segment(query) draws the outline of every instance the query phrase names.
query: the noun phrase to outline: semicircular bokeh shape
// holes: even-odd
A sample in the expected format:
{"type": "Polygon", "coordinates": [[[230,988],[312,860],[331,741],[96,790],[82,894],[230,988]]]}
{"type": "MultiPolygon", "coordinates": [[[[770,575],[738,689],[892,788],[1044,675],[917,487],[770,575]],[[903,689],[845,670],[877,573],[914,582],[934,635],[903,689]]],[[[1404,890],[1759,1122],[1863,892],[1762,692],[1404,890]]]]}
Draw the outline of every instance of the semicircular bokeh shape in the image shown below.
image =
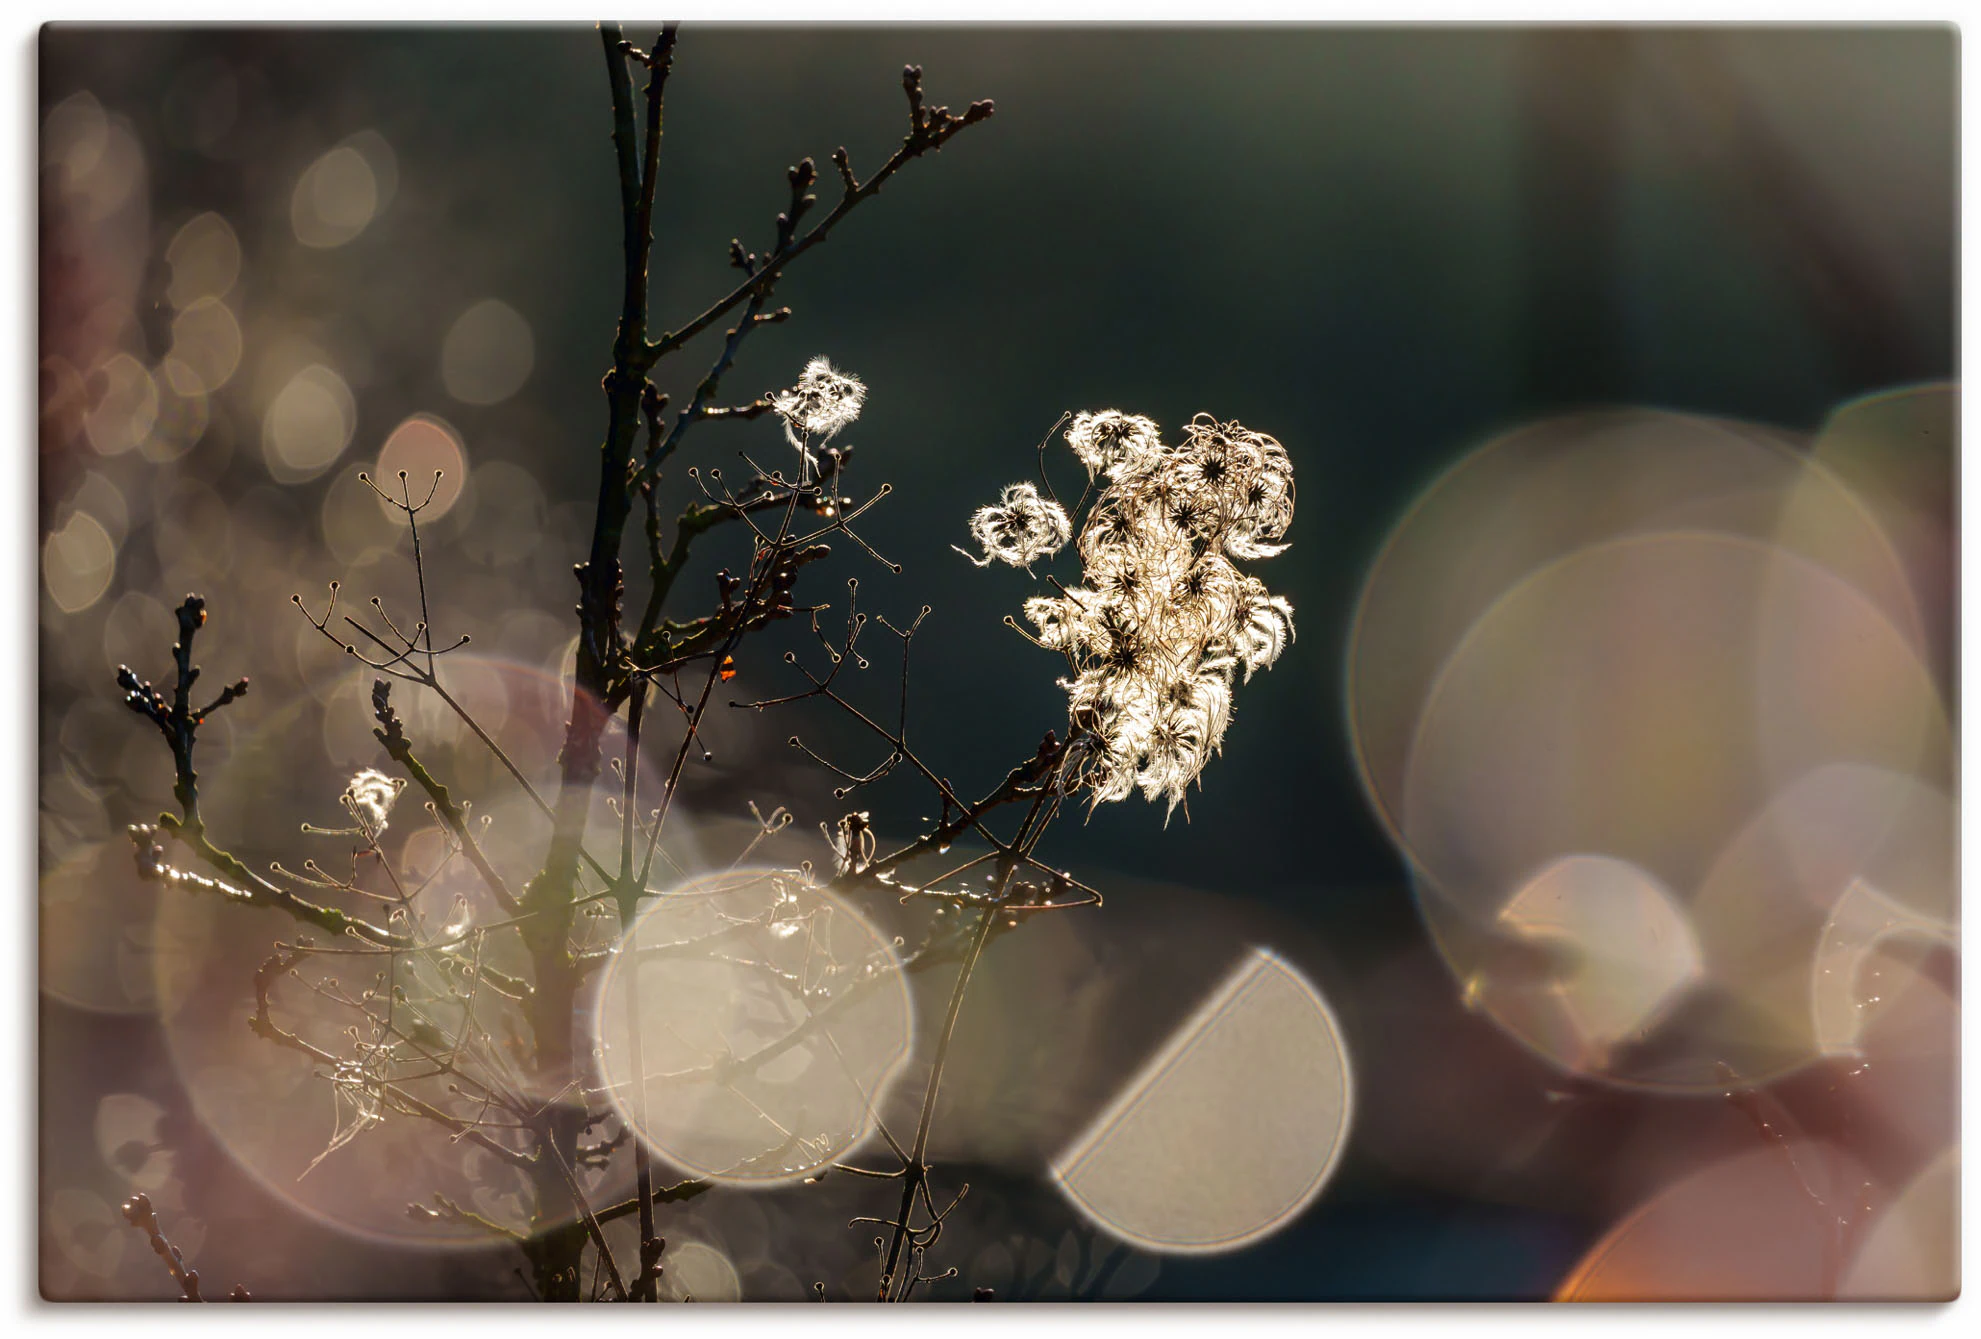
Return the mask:
{"type": "Polygon", "coordinates": [[[1321,1191],[1346,1146],[1353,1104],[1352,1070],[1340,1029],[1320,994],[1297,972],[1273,953],[1255,949],[1169,1038],[1100,1115],[1054,1162],[1053,1177],[1081,1212],[1099,1228],[1144,1249],[1166,1253],[1208,1253],[1235,1250],[1258,1241],[1291,1221],[1321,1191]]]}

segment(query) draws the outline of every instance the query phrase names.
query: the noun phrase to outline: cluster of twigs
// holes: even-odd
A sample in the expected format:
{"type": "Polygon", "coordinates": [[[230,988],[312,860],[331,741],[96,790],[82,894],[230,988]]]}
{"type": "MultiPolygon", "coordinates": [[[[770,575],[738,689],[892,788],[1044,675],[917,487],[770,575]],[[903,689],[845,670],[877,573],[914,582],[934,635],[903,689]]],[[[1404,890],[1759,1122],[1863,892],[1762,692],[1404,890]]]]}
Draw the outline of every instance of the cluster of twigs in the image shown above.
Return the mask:
{"type": "Polygon", "coordinates": [[[877,619],[901,644],[900,690],[894,726],[883,725],[846,695],[838,679],[847,665],[867,665],[857,646],[868,620],[850,601],[842,642],[824,642],[829,664],[821,674],[804,665],[794,652],[786,656],[810,684],[806,689],[778,698],[731,703],[740,709],[761,710],[818,698],[830,703],[886,744],[882,758],[861,773],[836,765],[793,735],[788,741],[844,782],[833,794],[841,799],[905,766],[933,789],[942,809],[932,829],[882,855],[864,812],[848,813],[829,835],[837,861],[830,887],[847,892],[876,889],[894,892],[900,902],[931,901],[957,914],[904,960],[904,970],[916,971],[953,958],[959,967],[939,1030],[914,1133],[904,1145],[877,1118],[875,1125],[899,1165],[887,1172],[847,1169],[902,1183],[894,1216],[854,1220],[886,1229],[876,1301],[909,1300],[917,1286],[953,1276],[923,1274],[922,1263],[941,1236],[945,1219],[969,1188],[962,1184],[946,1208],[938,1208],[931,1192],[928,1150],[942,1077],[967,988],[978,961],[995,935],[1036,914],[1101,903],[1100,893],[1036,857],[1035,850],[1075,780],[1069,765],[1079,754],[1078,737],[1063,741],[1049,731],[1032,756],[1012,769],[998,785],[976,801],[967,801],[908,743],[909,650],[928,609],[925,605],[905,628],[877,619]],[[916,862],[943,855],[958,838],[980,841],[989,849],[915,885],[900,877],[916,862]],[[1024,815],[1010,836],[1001,836],[988,821],[993,810],[1022,805],[1024,815]],[[959,881],[978,869],[987,869],[985,890],[976,893],[959,881]],[[973,912],[974,924],[960,923],[973,912]]]}
{"type": "MultiPolygon", "coordinates": [[[[527,1226],[497,1222],[437,1192],[411,1216],[482,1230],[521,1249],[538,1297],[655,1300],[664,1264],[655,1209],[705,1192],[707,1179],[656,1187],[645,1144],[607,1107],[572,1042],[577,993],[633,923],[649,890],[665,824],[718,687],[731,678],[743,640],[780,621],[826,609],[798,602],[800,576],[841,537],[897,573],[852,527],[889,489],[857,501],[841,494],[852,448],[820,444],[795,480],[751,462],[739,487],[714,468],[686,470],[701,494],[666,530],[656,496],[661,473],[696,425],[760,419],[773,402],[722,403],[719,388],[752,330],[790,317],[771,302],[783,272],[902,169],[993,113],[988,101],[957,112],[925,102],[918,66],[903,70],[909,127],[896,151],[863,180],[843,148],[833,151],[840,198],[820,214],[810,158],[788,171],[789,199],[763,252],[731,242],[737,284],[693,317],[655,337],[648,333],[647,284],[666,85],[677,41],[672,24],[644,51],[603,24],[623,225],[624,295],[605,390],[608,410],[591,544],[577,568],[579,641],[556,788],[541,791],[447,686],[444,659],[469,641],[439,642],[428,603],[419,516],[430,504],[407,479],[365,481],[408,525],[418,586],[417,619],[396,618],[375,598],[362,616],[339,612],[337,584],[321,614],[295,601],[315,629],[373,672],[374,735],[403,780],[362,773],[343,799],[352,825],[315,831],[354,838],[349,872],[335,875],[314,859],[259,875],[211,840],[200,815],[194,755],[200,723],[247,691],[245,678],[194,710],[192,646],[206,609],[197,595],[181,605],[170,696],[119,668],[127,703],[158,726],[173,754],[178,811],[131,831],[145,877],[286,913],[308,932],[278,946],[255,975],[254,1032],[309,1059],[334,1092],[338,1129],[319,1161],[385,1118],[424,1119],[526,1178],[535,1199],[527,1226]],[[395,681],[434,695],[493,756],[550,827],[542,867],[520,885],[498,869],[484,847],[485,822],[421,760],[390,695],[395,681]],[[740,572],[719,571],[709,612],[677,621],[666,610],[696,540],[722,528],[746,536],[751,556],[740,572]],[[441,835],[442,856],[417,879],[380,844],[390,807],[409,784],[441,835]],[[733,318],[686,407],[673,412],[649,376],[662,360],[733,318]],[[277,1019],[274,992],[285,978],[349,1020],[336,1050],[277,1019]],[[582,1176],[631,1147],[635,1195],[604,1207],[589,1203],[582,1176]],[[468,869],[497,912],[477,919],[460,896],[438,917],[421,895],[449,870],[468,869]],[[628,616],[622,556],[636,498],[642,506],[647,598],[636,620],[628,616]],[[640,794],[640,760],[659,712],[677,732],[657,795],[640,794]],[[587,821],[609,770],[619,850],[600,854],[587,847],[587,821]],[[622,1269],[601,1229],[620,1217],[638,1216],[639,1260],[622,1269]],[[529,1062],[519,1067],[490,1031],[495,1019],[530,1037],[529,1062]],[[624,713],[623,753],[604,758],[607,723],[624,713]],[[191,858],[185,869],[167,857],[170,842],[191,858]]],[[[935,790],[942,814],[927,832],[883,854],[863,813],[839,821],[830,889],[937,904],[931,931],[898,969],[958,968],[912,1136],[900,1141],[871,1113],[898,1164],[893,1170],[841,1169],[901,1183],[893,1214],[859,1221],[881,1227],[879,1298],[900,1300],[955,1271],[923,1272],[965,1185],[938,1208],[927,1155],[942,1074],[970,975],[991,939],[1040,912],[1099,903],[1099,894],[1034,854],[1065,793],[1078,739],[1052,735],[983,797],[966,801],[908,742],[908,652],[927,608],[904,628],[880,620],[901,642],[901,694],[893,725],[883,724],[846,695],[841,670],[868,664],[857,643],[869,619],[849,602],[843,639],[820,637],[830,665],[816,674],[789,655],[809,686],[786,697],[732,705],[758,710],[819,698],[863,725],[885,748],[864,771],[840,768],[791,738],[839,778],[838,798],[905,768],[935,790]],[[906,880],[916,862],[939,858],[958,839],[984,843],[989,852],[915,883],[906,880]],[[1008,805],[1023,809],[1015,831],[1001,837],[990,819],[1008,805]],[[982,868],[982,891],[963,880],[982,868]]],[[[759,823],[766,837],[790,822],[781,809],[759,823]]]]}

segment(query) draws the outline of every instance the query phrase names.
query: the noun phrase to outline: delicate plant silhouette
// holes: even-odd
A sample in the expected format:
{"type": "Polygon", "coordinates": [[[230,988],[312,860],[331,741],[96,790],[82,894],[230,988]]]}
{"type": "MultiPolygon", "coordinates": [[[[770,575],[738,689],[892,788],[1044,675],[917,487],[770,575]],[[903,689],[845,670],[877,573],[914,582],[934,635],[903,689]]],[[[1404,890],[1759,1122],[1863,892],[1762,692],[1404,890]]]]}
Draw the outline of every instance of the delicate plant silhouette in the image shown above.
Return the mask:
{"type": "MultiPolygon", "coordinates": [[[[195,754],[201,724],[247,692],[246,678],[195,710],[193,644],[208,615],[198,595],[181,605],[169,691],[118,670],[127,703],[159,728],[173,755],[178,812],[131,829],[144,878],[286,913],[300,929],[254,972],[253,1032],[310,1060],[336,1105],[336,1128],[311,1170],[384,1121],[415,1117],[474,1150],[527,1209],[523,1224],[467,1206],[446,1187],[407,1207],[413,1219],[467,1227],[515,1245],[542,1300],[657,1300],[666,1257],[656,1211],[760,1166],[820,1165],[892,1183],[889,1212],[855,1221],[879,1229],[877,1299],[906,1300],[938,1278],[931,1256],[968,1185],[935,1188],[928,1154],[942,1078],[971,975],[991,940],[1039,914],[1100,903],[1100,893],[1036,854],[1063,801],[1085,789],[1094,804],[1142,790],[1175,806],[1225,732],[1234,676],[1270,664],[1291,637],[1291,609],[1231,563],[1275,554],[1292,516],[1291,467],[1273,439],[1201,417],[1169,448],[1145,418],[1080,414],[1065,437],[1089,473],[1094,501],[1078,531],[1082,584],[1026,602],[1040,643],[1066,656],[1069,717],[985,795],[967,800],[909,743],[909,653],[929,607],[901,626],[860,610],[853,577],[842,627],[830,635],[798,586],[839,537],[898,573],[853,527],[891,489],[883,483],[861,502],[842,494],[867,385],[818,357],[785,389],[744,404],[723,403],[720,389],[750,333],[791,313],[770,303],[782,273],[895,174],[993,113],[987,100],[958,113],[925,103],[919,67],[903,71],[910,123],[898,149],[864,180],[836,149],[839,200],[814,221],[818,175],[810,158],[788,170],[789,201],[764,252],[731,243],[736,285],[682,325],[653,335],[646,298],[664,97],[677,42],[672,24],[644,51],[602,24],[619,180],[624,272],[590,545],[577,567],[579,633],[555,788],[540,789],[450,689],[447,658],[469,642],[437,631],[419,532],[440,480],[421,499],[408,476],[364,480],[409,529],[419,608],[409,615],[376,600],[345,613],[337,581],[320,611],[294,598],[315,631],[372,671],[373,736],[399,775],[367,767],[337,797],[346,821],[303,831],[348,842],[348,869],[312,857],[259,874],[213,841],[201,816],[195,754]],[[881,755],[862,769],[839,767],[792,735],[790,742],[833,773],[835,799],[901,771],[921,778],[941,812],[920,836],[889,848],[859,810],[826,827],[831,872],[776,871],[773,898],[730,915],[708,937],[791,933],[817,896],[884,896],[931,911],[919,943],[830,964],[834,979],[784,976],[799,1013],[783,1036],[668,1080],[726,1085],[829,1032],[839,1012],[884,981],[955,966],[914,1129],[898,1140],[868,1099],[865,1113],[896,1161],[886,1169],[851,1165],[802,1130],[710,1175],[658,1186],[641,1126],[647,1089],[637,965],[652,953],[704,952],[704,945],[635,943],[667,823],[708,716],[746,638],[800,615],[818,637],[822,667],[785,655],[806,684],[785,696],[728,705],[758,712],[819,699],[879,741],[881,755]],[[527,878],[500,869],[487,850],[487,818],[428,768],[393,696],[396,683],[433,695],[489,752],[549,826],[542,860],[527,878]],[[752,464],[734,486],[716,466],[685,469],[702,497],[665,525],[655,487],[693,429],[775,415],[798,459],[794,477],[752,464]],[[577,1020],[592,976],[627,955],[625,1074],[605,1079],[577,1020]],[[671,598],[698,538],[721,529],[748,544],[747,564],[715,573],[707,612],[676,619],[671,598]],[[899,700],[886,718],[855,703],[845,670],[870,666],[861,638],[878,621],[900,647],[899,700]],[[702,332],[734,319],[686,406],[672,410],[650,373],[702,332]],[[415,876],[379,840],[406,812],[408,789],[445,838],[442,858],[415,876]],[[631,1199],[592,1204],[586,1176],[627,1156],[634,1167],[631,1199]],[[623,565],[636,505],[649,594],[638,613],[627,607],[623,565]],[[439,906],[421,895],[444,871],[466,867],[478,891],[439,906]],[[625,1216],[638,1219],[638,1260],[616,1259],[603,1227],[625,1216]],[[614,818],[616,849],[600,850],[591,817],[602,793],[614,818]],[[662,760],[657,794],[641,791],[642,752],[662,760]],[[278,995],[301,991],[314,1013],[290,1020],[278,995]],[[958,839],[988,848],[968,861],[943,859],[958,839]],[[1007,806],[1022,814],[1008,833],[997,818],[1007,806]]],[[[985,557],[1029,568],[1073,540],[1073,522],[1041,474],[970,520],[985,557]]],[[[792,821],[781,808],[763,816],[734,869],[792,821]]]]}

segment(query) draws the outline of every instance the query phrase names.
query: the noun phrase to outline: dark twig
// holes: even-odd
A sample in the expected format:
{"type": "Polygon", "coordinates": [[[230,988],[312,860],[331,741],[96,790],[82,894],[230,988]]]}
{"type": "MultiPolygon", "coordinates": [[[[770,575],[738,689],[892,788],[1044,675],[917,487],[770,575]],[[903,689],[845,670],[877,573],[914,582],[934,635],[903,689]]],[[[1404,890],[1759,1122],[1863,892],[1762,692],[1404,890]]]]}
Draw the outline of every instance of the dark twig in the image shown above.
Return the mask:
{"type": "Polygon", "coordinates": [[[992,100],[975,101],[962,113],[952,113],[946,106],[924,107],[920,66],[905,66],[902,83],[909,103],[910,129],[899,147],[874,174],[861,183],[854,175],[844,149],[835,150],[833,160],[840,171],[843,193],[835,207],[811,229],[764,257],[747,279],[688,322],[645,347],[643,355],[649,365],[683,345],[716,322],[777,275],[797,257],[824,240],[837,223],[861,203],[877,194],[883,184],[909,162],[939,148],[964,128],[987,119],[996,111],[992,100]]]}
{"type": "Polygon", "coordinates": [[[205,600],[189,594],[176,612],[180,636],[172,649],[175,677],[170,700],[151,683],[120,664],[116,677],[128,708],[152,721],[166,740],[174,761],[174,794],[180,806],[180,815],[161,814],[155,825],[137,825],[130,830],[143,878],[217,891],[250,905],[274,907],[302,922],[334,934],[354,933],[377,943],[390,943],[396,938],[390,931],[331,907],[316,904],[264,879],[209,839],[200,813],[195,755],[198,730],[208,716],[246,694],[249,682],[245,677],[228,686],[211,704],[195,711],[191,706],[191,691],[201,672],[192,662],[192,641],[207,619],[205,600]],[[162,849],[154,838],[161,831],[177,839],[220,876],[218,882],[179,871],[164,863],[162,849]]]}
{"type": "MultiPolygon", "coordinates": [[[[205,1302],[200,1290],[200,1277],[197,1270],[187,1267],[181,1251],[166,1238],[148,1196],[142,1193],[135,1193],[121,1205],[126,1222],[146,1233],[151,1246],[181,1289],[181,1300],[187,1302],[205,1302]]],[[[228,1300],[243,1302],[253,1300],[245,1286],[237,1285],[230,1292],[228,1300]]]]}
{"type": "Polygon", "coordinates": [[[447,787],[432,776],[413,754],[401,721],[390,702],[390,683],[381,679],[374,682],[372,693],[373,712],[380,725],[373,732],[390,757],[401,766],[428,797],[435,813],[460,844],[462,852],[506,913],[513,915],[520,911],[520,904],[498,871],[494,869],[469,830],[466,812],[454,802],[447,787]]]}

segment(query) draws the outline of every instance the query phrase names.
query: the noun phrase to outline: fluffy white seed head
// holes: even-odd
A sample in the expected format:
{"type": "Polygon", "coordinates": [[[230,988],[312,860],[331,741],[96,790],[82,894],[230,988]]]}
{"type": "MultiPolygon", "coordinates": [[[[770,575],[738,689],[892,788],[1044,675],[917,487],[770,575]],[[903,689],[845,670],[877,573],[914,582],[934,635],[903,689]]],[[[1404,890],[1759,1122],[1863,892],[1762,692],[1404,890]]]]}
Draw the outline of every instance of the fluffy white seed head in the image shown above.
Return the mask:
{"type": "Polygon", "coordinates": [[[868,390],[859,378],[837,370],[822,355],[809,361],[794,387],[768,395],[772,408],[785,424],[787,439],[802,452],[809,443],[824,443],[859,418],[868,390]]]}
{"type": "Polygon", "coordinates": [[[1291,460],[1277,439],[1201,413],[1185,429],[1176,472],[1178,490],[1205,514],[1205,534],[1235,558],[1254,560],[1275,556],[1287,547],[1277,542],[1291,524],[1295,503],[1291,460]]]}
{"type": "Polygon", "coordinates": [[[1222,738],[1230,719],[1231,689],[1228,674],[1216,668],[1200,665],[1195,672],[1174,677],[1162,692],[1135,779],[1146,800],[1167,797],[1171,813],[1182,801],[1190,782],[1198,777],[1213,751],[1221,750],[1222,738]]]}
{"type": "Polygon", "coordinates": [[[1271,596],[1256,579],[1247,578],[1250,590],[1246,593],[1244,611],[1233,641],[1233,652],[1244,669],[1244,678],[1247,682],[1256,670],[1270,667],[1295,638],[1292,608],[1284,597],[1271,596]]]}
{"type": "Polygon", "coordinates": [[[1048,649],[1072,653],[1081,651],[1091,645],[1096,629],[1089,626],[1092,621],[1086,610],[1075,596],[1063,597],[1036,596],[1026,600],[1023,607],[1024,614],[1035,630],[1035,640],[1048,649]]]}
{"type": "MultiPolygon", "coordinates": [[[[1059,681],[1068,693],[1070,721],[1093,740],[1080,757],[1078,778],[1095,804],[1124,799],[1136,791],[1175,809],[1221,744],[1231,719],[1234,681],[1271,665],[1294,639],[1291,604],[1235,565],[1281,553],[1295,507],[1291,460],[1277,439],[1200,414],[1173,447],[1162,442],[1154,422],[1109,410],[1077,415],[1064,436],[1101,490],[1079,528],[1076,546],[1082,565],[1081,585],[1026,600],[1023,610],[1039,644],[1066,655],[1073,673],[1059,681]]],[[[1065,545],[1071,528],[1064,513],[1029,484],[1015,484],[972,517],[971,531],[985,551],[979,567],[998,559],[1024,567],[1065,545]]]]}
{"type": "Polygon", "coordinates": [[[1059,503],[1040,497],[1036,486],[1026,482],[1006,486],[997,504],[981,508],[971,517],[970,532],[983,550],[983,558],[971,560],[981,567],[994,560],[1027,568],[1040,559],[1060,551],[1071,537],[1071,522],[1059,503]]]}
{"type": "Polygon", "coordinates": [[[364,829],[374,836],[387,828],[389,813],[405,784],[404,780],[391,777],[374,769],[364,769],[352,777],[340,799],[364,829]]]}
{"type": "Polygon", "coordinates": [[[1129,473],[1152,460],[1162,449],[1157,425],[1148,418],[1111,410],[1078,413],[1065,431],[1065,440],[1087,469],[1090,477],[1104,474],[1129,473]]]}

